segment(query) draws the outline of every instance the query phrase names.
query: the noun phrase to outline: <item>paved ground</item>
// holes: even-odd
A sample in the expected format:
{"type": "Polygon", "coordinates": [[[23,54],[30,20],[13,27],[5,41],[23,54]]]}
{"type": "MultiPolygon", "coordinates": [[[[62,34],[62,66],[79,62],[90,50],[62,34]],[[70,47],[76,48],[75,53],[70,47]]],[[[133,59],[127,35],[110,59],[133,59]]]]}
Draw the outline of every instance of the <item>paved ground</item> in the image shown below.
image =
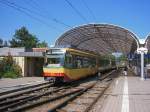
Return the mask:
{"type": "Polygon", "coordinates": [[[44,81],[43,77],[24,77],[22,78],[13,79],[7,78],[0,79],[0,92],[6,91],[18,88],[30,85],[38,84],[39,83],[44,82],[44,81]]]}
{"type": "Polygon", "coordinates": [[[92,112],[150,112],[150,79],[148,79],[144,81],[141,80],[140,77],[126,76],[121,76],[115,80],[108,89],[105,94],[96,104],[92,112]]]}

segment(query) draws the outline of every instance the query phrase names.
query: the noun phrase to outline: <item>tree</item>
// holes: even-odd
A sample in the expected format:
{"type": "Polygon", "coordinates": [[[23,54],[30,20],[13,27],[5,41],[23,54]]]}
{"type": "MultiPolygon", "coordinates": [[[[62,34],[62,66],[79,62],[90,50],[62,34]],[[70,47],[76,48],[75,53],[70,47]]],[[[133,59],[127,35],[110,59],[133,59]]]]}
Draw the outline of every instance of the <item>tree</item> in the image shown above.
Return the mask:
{"type": "Polygon", "coordinates": [[[127,61],[127,57],[125,55],[121,55],[119,58],[120,61],[127,61]]]}
{"type": "Polygon", "coordinates": [[[28,30],[27,31],[26,27],[21,27],[20,29],[16,30],[16,31],[11,41],[10,42],[10,46],[13,47],[19,47],[32,48],[37,46],[38,42],[39,41],[35,35],[30,34],[28,30]]]}
{"type": "Polygon", "coordinates": [[[4,47],[8,47],[9,46],[7,41],[4,41],[3,46],[4,47]]]}
{"type": "Polygon", "coordinates": [[[48,44],[44,41],[38,43],[37,47],[41,48],[48,47],[48,44]]]}
{"type": "Polygon", "coordinates": [[[0,47],[3,47],[3,41],[0,37],[0,47]]]}

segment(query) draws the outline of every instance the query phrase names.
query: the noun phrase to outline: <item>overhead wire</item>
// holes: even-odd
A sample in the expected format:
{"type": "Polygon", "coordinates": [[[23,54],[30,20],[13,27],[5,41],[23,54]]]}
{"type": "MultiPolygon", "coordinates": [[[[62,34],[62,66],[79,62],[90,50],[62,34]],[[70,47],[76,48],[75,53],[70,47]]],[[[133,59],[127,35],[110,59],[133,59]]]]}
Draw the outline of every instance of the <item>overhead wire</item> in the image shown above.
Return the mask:
{"type": "MultiPolygon", "coordinates": [[[[31,5],[30,3],[31,6],[36,7],[37,10],[40,11],[45,12],[43,13],[51,14],[45,10],[45,9],[40,7],[41,6],[34,0],[30,0],[30,2],[34,3],[31,5]],[[41,8],[39,10],[39,7],[41,8]],[[33,6],[33,4],[34,4],[34,5],[33,6]]],[[[53,21],[54,21],[65,26],[69,27],[70,28],[74,28],[72,26],[67,24],[63,22],[58,20],[59,19],[53,18],[52,17],[53,21]]],[[[80,34],[84,35],[84,34],[80,32],[80,34]]]]}
{"type": "Polygon", "coordinates": [[[44,15],[41,15],[29,9],[16,4],[13,2],[8,1],[6,0],[4,1],[0,0],[0,3],[10,7],[22,13],[23,13],[29,17],[47,26],[58,31],[62,31],[62,30],[57,28],[54,26],[53,26],[50,24],[46,22],[41,19],[43,16],[44,15]],[[36,17],[38,16],[42,17],[40,18],[36,17]],[[31,15],[33,14],[37,16],[35,16],[31,15]]]}
{"type": "MultiPolygon", "coordinates": [[[[49,14],[51,13],[49,13],[43,8],[41,8],[40,6],[37,2],[38,1],[32,0],[29,1],[31,2],[35,5],[31,5],[33,6],[37,7],[35,8],[40,11],[41,9],[41,11],[45,13],[49,14]],[[40,7],[40,8],[40,10],[39,9],[39,7],[40,7]]],[[[53,22],[54,21],[58,23],[73,29],[73,27],[72,26],[67,24],[63,22],[58,20],[59,19],[53,18],[53,22]]],[[[81,32],[78,32],[81,34],[85,36],[86,35],[81,32]]],[[[76,9],[72,4],[71,5],[76,9]]],[[[69,0],[67,0],[67,1],[68,1],[69,0]]],[[[70,2],[69,1],[69,3],[70,3],[70,2]]],[[[90,32],[91,32],[91,31],[90,30],[90,32]]]]}
{"type": "Polygon", "coordinates": [[[87,9],[91,15],[94,20],[96,21],[96,18],[94,14],[88,5],[85,0],[80,0],[82,1],[84,5],[87,9]]]}
{"type": "MultiPolygon", "coordinates": [[[[73,9],[83,20],[87,22],[87,19],[74,7],[76,6],[72,6],[74,5],[68,0],[65,0],[73,9]]],[[[51,19],[57,23],[61,24],[68,27],[73,28],[69,25],[65,24],[65,23],[60,21],[55,18],[51,19]]],[[[93,13],[86,3],[87,2],[83,1],[84,4],[88,10],[91,14],[94,19],[96,19],[93,13]]],[[[78,33],[86,37],[87,35],[84,33],[80,31],[78,31],[78,33]]],[[[35,5],[36,3],[36,7],[38,4],[36,1],[32,0],[30,1],[33,2],[35,5]]],[[[89,29],[85,29],[89,32],[91,32],[89,29]]],[[[44,12],[45,12],[45,11],[44,10],[44,12]]],[[[93,33],[94,32],[92,32],[92,33],[93,33]]]]}
{"type": "MultiPolygon", "coordinates": [[[[52,15],[47,11],[46,12],[45,8],[41,7],[40,6],[37,2],[38,1],[32,0],[29,1],[33,3],[34,4],[29,3],[30,6],[35,8],[39,11],[42,12],[42,14],[43,14],[43,11],[46,15],[42,15],[43,17],[44,17],[51,20],[52,21],[59,24],[63,25],[63,26],[71,28],[71,26],[67,24],[62,21],[61,21],[56,18],[45,16],[48,15],[52,15]],[[40,8],[39,9],[39,7],[40,7],[40,8]]],[[[24,0],[26,2],[27,4],[26,0],[24,0]]]]}
{"type": "MultiPolygon", "coordinates": [[[[57,28],[53,27],[40,19],[30,14],[33,13],[35,15],[37,15],[41,17],[44,15],[42,15],[27,8],[23,7],[20,6],[12,2],[10,2],[6,0],[4,1],[0,0],[0,4],[1,3],[10,7],[20,12],[25,14],[33,19],[34,19],[39,22],[44,24],[52,28],[56,29],[57,28]]],[[[88,36],[86,34],[80,31],[77,32],[85,37],[88,36]]],[[[69,26],[69,27],[73,28],[70,26],[69,26]]],[[[56,21],[58,20],[53,20],[56,21]]],[[[89,31],[88,28],[87,30],[89,31]]]]}
{"type": "MultiPolygon", "coordinates": [[[[83,18],[81,19],[85,19],[83,17],[85,16],[81,16],[83,15],[71,4],[72,3],[68,1],[70,0],[65,0],[76,12],[76,14],[77,12],[79,16],[83,18]]],[[[91,13],[94,18],[95,18],[94,14],[92,14],[92,12],[86,3],[86,2],[83,1],[85,5],[88,9],[90,13],[91,13]]],[[[94,33],[92,32],[87,28],[86,29],[88,32],[89,34],[89,32],[94,33]]],[[[80,34],[84,35],[86,34],[84,34],[80,32],[80,34]]],[[[105,41],[107,43],[104,39],[102,40],[105,41]]],[[[94,27],[95,27],[95,26],[94,25],[94,27]]]]}
{"type": "Polygon", "coordinates": [[[88,23],[87,19],[79,12],[81,11],[78,11],[76,7],[68,0],[65,0],[70,7],[81,17],[79,18],[83,18],[81,19],[86,22],[87,23],[88,23]]]}

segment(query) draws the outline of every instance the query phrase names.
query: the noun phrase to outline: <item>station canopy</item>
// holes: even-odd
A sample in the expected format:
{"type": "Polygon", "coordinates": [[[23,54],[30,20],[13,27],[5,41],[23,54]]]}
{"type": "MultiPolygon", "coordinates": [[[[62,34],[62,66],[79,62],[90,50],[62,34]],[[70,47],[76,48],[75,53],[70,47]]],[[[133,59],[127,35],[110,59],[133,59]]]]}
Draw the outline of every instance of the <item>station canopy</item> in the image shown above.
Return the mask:
{"type": "Polygon", "coordinates": [[[150,53],[150,35],[146,38],[145,45],[145,46],[148,50],[150,53]]]}
{"type": "Polygon", "coordinates": [[[115,52],[119,52],[124,54],[126,55],[130,53],[134,53],[138,46],[139,46],[139,42],[137,38],[133,33],[126,29],[118,26],[106,24],[88,24],[86,25],[80,26],[73,28],[70,30],[66,32],[61,36],[58,38],[55,44],[55,46],[71,45],[79,49],[93,51],[102,55],[109,54],[111,54],[115,52]]]}

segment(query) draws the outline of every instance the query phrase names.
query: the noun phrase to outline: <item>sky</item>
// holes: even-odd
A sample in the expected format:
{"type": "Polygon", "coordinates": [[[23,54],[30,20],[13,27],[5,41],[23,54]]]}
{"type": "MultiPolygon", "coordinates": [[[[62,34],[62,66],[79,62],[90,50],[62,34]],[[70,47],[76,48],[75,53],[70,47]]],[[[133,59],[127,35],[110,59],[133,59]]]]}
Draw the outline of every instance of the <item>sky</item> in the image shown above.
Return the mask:
{"type": "Polygon", "coordinates": [[[43,41],[45,40],[49,45],[54,45],[55,41],[64,33],[69,30],[75,27],[91,23],[100,23],[98,24],[104,23],[116,25],[127,29],[137,35],[137,37],[142,39],[147,37],[150,32],[150,5],[149,7],[150,1],[148,0],[0,0],[0,37],[4,40],[11,40],[16,30],[24,26],[34,35],[36,35],[39,40],[43,41]]]}

